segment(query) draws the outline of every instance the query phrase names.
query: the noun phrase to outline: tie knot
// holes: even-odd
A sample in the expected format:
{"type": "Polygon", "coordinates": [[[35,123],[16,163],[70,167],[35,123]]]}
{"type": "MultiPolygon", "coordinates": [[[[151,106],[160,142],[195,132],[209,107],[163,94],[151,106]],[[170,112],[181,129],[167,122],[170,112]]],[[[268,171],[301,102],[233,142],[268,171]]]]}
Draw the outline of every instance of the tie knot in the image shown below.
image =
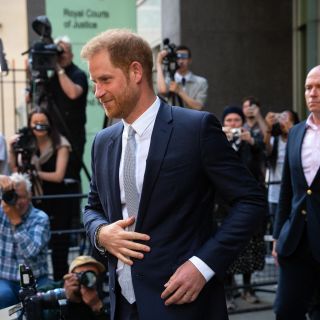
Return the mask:
{"type": "Polygon", "coordinates": [[[181,81],[183,86],[185,86],[186,80],[183,76],[181,81]]]}
{"type": "Polygon", "coordinates": [[[135,132],[135,131],[132,126],[129,126],[128,129],[128,138],[132,138],[134,136],[135,132]]]}

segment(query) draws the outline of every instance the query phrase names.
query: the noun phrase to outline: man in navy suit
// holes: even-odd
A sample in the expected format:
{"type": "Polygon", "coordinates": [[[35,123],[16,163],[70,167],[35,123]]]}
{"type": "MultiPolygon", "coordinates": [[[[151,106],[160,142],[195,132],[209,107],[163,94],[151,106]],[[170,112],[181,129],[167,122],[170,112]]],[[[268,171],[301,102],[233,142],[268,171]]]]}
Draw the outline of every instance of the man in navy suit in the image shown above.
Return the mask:
{"type": "Polygon", "coordinates": [[[308,73],[305,84],[305,98],[310,114],[306,121],[299,123],[290,130],[288,140],[282,180],[279,204],[276,216],[274,232],[273,236],[275,240],[273,254],[278,261],[280,268],[279,281],[276,300],[274,309],[278,319],[291,319],[295,320],[306,319],[306,314],[316,289],[320,284],[320,175],[320,66],[316,66],[308,73]]]}
{"type": "Polygon", "coordinates": [[[90,75],[95,87],[95,93],[109,118],[123,118],[121,122],[103,130],[96,135],[92,148],[92,177],[88,202],[84,214],[85,227],[93,245],[108,257],[112,319],[168,320],[173,319],[193,320],[210,319],[228,319],[225,302],[223,283],[225,271],[246,243],[263,217],[266,207],[264,196],[254,179],[241,163],[228,142],[217,119],[212,114],[176,107],[171,107],[159,100],[154,93],[152,81],[152,50],[145,40],[133,33],[123,30],[110,30],[94,38],[85,45],[81,54],[88,62],[90,75]],[[219,230],[214,226],[212,214],[214,194],[219,189],[232,208],[230,213],[219,230]],[[132,153],[131,146],[135,146],[133,159],[135,163],[134,174],[127,174],[132,165],[127,160],[132,153]],[[136,212],[130,211],[137,193],[139,203],[136,212]]]}

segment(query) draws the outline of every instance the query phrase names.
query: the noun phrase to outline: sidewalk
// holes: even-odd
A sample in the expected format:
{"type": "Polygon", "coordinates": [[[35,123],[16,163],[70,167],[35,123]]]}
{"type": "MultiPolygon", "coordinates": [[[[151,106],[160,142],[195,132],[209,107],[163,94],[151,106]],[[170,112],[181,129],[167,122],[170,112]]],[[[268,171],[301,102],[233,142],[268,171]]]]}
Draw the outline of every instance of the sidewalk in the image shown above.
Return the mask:
{"type": "Polygon", "coordinates": [[[270,311],[259,311],[246,313],[231,315],[229,316],[229,320],[271,320],[275,319],[275,316],[272,310],[268,310],[270,311]]]}
{"type": "MultiPolygon", "coordinates": [[[[240,297],[234,300],[238,307],[238,312],[236,313],[229,314],[229,319],[232,320],[271,320],[276,319],[272,309],[273,301],[274,303],[275,293],[271,292],[264,292],[257,290],[256,294],[260,299],[260,303],[254,304],[250,304],[246,302],[240,297]]],[[[275,290],[274,286],[269,286],[262,289],[275,290]]]]}

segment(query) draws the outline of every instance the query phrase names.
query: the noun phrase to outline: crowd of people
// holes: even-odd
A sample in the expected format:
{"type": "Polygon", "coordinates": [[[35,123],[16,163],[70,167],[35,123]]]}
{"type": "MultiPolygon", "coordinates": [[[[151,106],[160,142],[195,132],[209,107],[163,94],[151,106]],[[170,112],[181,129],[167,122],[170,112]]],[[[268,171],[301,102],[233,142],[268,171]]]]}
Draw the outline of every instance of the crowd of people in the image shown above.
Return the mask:
{"type": "MultiPolygon", "coordinates": [[[[80,201],[70,201],[60,198],[41,199],[42,195],[58,195],[82,191],[80,174],[85,143],[86,103],[88,85],[85,73],[74,64],[71,43],[65,36],[55,41],[64,51],[59,57],[55,73],[48,81],[49,98],[41,101],[29,111],[27,125],[29,137],[28,156],[17,147],[21,133],[8,138],[8,145],[0,134],[0,184],[2,195],[0,214],[0,309],[19,302],[19,264],[23,263],[32,268],[39,286],[46,287],[51,280],[60,281],[74,312],[74,318],[103,319],[107,317],[106,303],[98,292],[82,284],[77,275],[90,270],[97,277],[109,270],[111,319],[227,319],[227,312],[238,309],[234,298],[239,295],[250,304],[261,302],[252,285],[252,273],[264,268],[267,247],[264,240],[264,234],[274,235],[272,252],[280,271],[279,284],[275,305],[276,319],[304,319],[307,312],[318,320],[318,303],[314,303],[320,278],[317,236],[319,229],[318,206],[319,177],[320,67],[313,68],[306,78],[306,101],[310,114],[307,120],[300,123],[297,114],[288,107],[277,113],[271,109],[263,116],[259,99],[249,95],[237,104],[224,107],[220,121],[210,113],[201,111],[207,104],[208,80],[190,71],[191,49],[183,45],[176,47],[177,69],[169,75],[163,64],[169,51],[160,51],[156,60],[157,82],[155,91],[152,80],[152,52],[145,40],[131,32],[122,30],[110,30],[90,40],[80,53],[87,62],[96,97],[102,105],[108,118],[117,122],[98,133],[92,145],[92,174],[88,201],[83,213],[83,223],[94,251],[108,258],[108,267],[91,257],[79,257],[68,265],[69,235],[50,235],[51,231],[70,229],[75,216],[80,220],[80,201]],[[53,275],[50,280],[47,261],[48,247],[52,252],[53,275]],[[233,290],[237,273],[242,275],[243,291],[233,290]]],[[[30,94],[26,100],[33,101],[30,94]]]]}

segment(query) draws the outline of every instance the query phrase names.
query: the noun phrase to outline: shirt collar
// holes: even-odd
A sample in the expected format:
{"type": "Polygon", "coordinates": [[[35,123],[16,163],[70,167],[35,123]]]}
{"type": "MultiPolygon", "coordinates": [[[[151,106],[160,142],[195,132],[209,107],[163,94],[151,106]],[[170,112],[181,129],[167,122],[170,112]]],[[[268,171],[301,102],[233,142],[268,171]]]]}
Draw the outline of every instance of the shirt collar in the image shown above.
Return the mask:
{"type": "MultiPolygon", "coordinates": [[[[139,136],[142,136],[149,126],[154,122],[160,107],[160,100],[157,96],[154,102],[139,118],[134,121],[131,125],[134,130],[139,136]]],[[[130,125],[123,120],[122,119],[124,126],[124,133],[126,137],[128,133],[128,128],[130,125]]]]}
{"type": "Polygon", "coordinates": [[[306,121],[306,126],[307,130],[309,128],[312,130],[317,131],[315,130],[320,130],[320,125],[315,124],[313,118],[313,114],[311,113],[308,117],[306,121]]]}
{"type": "Polygon", "coordinates": [[[180,83],[182,82],[182,78],[185,78],[186,82],[191,82],[192,80],[192,73],[190,70],[187,74],[182,76],[182,75],[177,72],[176,71],[174,78],[175,76],[175,82],[180,83]]]}

